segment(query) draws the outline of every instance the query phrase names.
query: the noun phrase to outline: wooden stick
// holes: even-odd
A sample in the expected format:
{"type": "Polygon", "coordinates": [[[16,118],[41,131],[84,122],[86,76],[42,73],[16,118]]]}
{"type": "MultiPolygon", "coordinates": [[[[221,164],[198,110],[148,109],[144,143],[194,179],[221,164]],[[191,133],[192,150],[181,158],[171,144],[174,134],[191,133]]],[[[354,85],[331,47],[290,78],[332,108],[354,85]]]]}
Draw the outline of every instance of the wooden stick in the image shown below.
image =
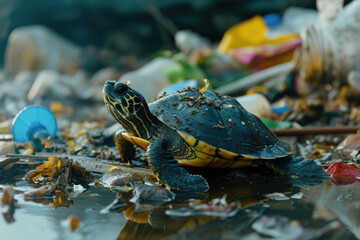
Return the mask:
{"type": "Polygon", "coordinates": [[[326,134],[341,134],[356,133],[360,128],[360,126],[337,126],[331,127],[328,126],[324,127],[307,127],[295,129],[280,129],[272,130],[272,132],[279,136],[300,135],[305,135],[326,134]]]}
{"type": "Polygon", "coordinates": [[[130,166],[126,163],[112,161],[106,160],[87,157],[67,155],[65,154],[53,154],[45,153],[47,154],[35,155],[10,154],[5,155],[8,157],[16,157],[21,159],[40,160],[45,161],[51,156],[63,157],[66,156],[71,159],[80,163],[80,165],[87,169],[89,171],[99,173],[104,173],[111,167],[115,166],[121,169],[122,171],[130,173],[135,173],[139,175],[149,175],[155,177],[152,170],[148,167],[144,166],[145,167],[139,166],[130,166]]]}

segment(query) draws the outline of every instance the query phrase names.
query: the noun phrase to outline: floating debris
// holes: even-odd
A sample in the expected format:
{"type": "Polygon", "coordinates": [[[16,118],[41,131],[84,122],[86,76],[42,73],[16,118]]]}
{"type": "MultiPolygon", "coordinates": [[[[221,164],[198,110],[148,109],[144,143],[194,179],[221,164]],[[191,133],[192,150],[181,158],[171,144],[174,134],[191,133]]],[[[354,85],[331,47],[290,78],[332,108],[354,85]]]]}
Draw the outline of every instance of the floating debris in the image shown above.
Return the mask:
{"type": "Polygon", "coordinates": [[[147,183],[143,184],[139,184],[135,182],[134,185],[133,197],[129,201],[134,203],[151,202],[167,202],[171,201],[175,199],[175,193],[171,192],[169,189],[161,187],[161,186],[147,183]]]}
{"type": "Polygon", "coordinates": [[[268,216],[264,215],[266,216],[262,216],[252,224],[252,228],[257,232],[263,234],[276,238],[287,239],[296,239],[296,237],[300,235],[304,230],[303,228],[298,221],[294,220],[290,220],[289,218],[282,216],[268,216]]]}
{"type": "Polygon", "coordinates": [[[289,200],[290,198],[282,193],[271,193],[269,194],[265,194],[266,197],[271,200],[281,201],[285,200],[289,200]]]}
{"type": "Polygon", "coordinates": [[[294,194],[291,196],[289,197],[292,199],[302,199],[303,197],[303,193],[301,192],[294,194]]]}
{"type": "Polygon", "coordinates": [[[210,216],[226,218],[227,217],[232,217],[236,215],[239,211],[240,209],[240,204],[236,202],[227,203],[226,199],[226,195],[224,195],[223,198],[216,198],[211,201],[210,204],[191,204],[191,206],[182,208],[165,210],[165,213],[170,216],[186,217],[189,216],[210,216]]]}
{"type": "Polygon", "coordinates": [[[1,210],[4,218],[7,223],[11,223],[15,221],[14,216],[13,217],[15,210],[15,201],[16,201],[14,197],[14,189],[11,187],[5,187],[2,192],[3,194],[1,200],[1,210]]]}
{"type": "Polygon", "coordinates": [[[100,183],[107,187],[118,190],[119,191],[126,191],[124,192],[130,191],[134,189],[135,183],[144,184],[145,182],[146,181],[151,183],[155,183],[158,181],[155,177],[145,173],[146,172],[137,171],[129,172],[124,169],[125,168],[121,168],[114,166],[107,171],[106,171],[100,179],[100,183]]]}
{"type": "Polygon", "coordinates": [[[67,222],[70,224],[70,228],[71,232],[73,232],[77,230],[80,224],[80,220],[75,216],[72,215],[67,218],[67,222]]]}
{"type": "Polygon", "coordinates": [[[122,199],[118,196],[117,196],[114,201],[100,211],[101,214],[107,214],[112,211],[116,211],[120,209],[123,210],[125,209],[123,208],[127,208],[128,204],[122,199]]]}

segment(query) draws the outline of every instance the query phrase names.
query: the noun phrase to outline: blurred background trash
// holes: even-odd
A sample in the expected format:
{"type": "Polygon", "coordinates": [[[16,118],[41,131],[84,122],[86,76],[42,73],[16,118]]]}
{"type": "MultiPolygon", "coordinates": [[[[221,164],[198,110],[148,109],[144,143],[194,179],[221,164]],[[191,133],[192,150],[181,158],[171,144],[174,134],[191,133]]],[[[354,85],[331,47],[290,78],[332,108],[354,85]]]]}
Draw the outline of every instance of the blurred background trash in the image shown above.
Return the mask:
{"type": "Polygon", "coordinates": [[[197,80],[192,79],[188,79],[190,80],[181,81],[170,85],[166,87],[159,91],[158,96],[160,96],[165,93],[167,94],[171,94],[184,89],[188,87],[198,89],[200,88],[197,80]]]}
{"type": "Polygon", "coordinates": [[[347,78],[349,86],[356,90],[356,91],[360,92],[360,49],[357,49],[356,56],[356,67],[354,70],[350,71],[347,78]]]}
{"type": "Polygon", "coordinates": [[[174,38],[175,38],[175,43],[176,45],[183,53],[188,54],[195,50],[197,50],[203,48],[207,48],[211,45],[209,40],[190,30],[180,30],[182,31],[177,31],[174,38]]]}
{"type": "Polygon", "coordinates": [[[266,35],[268,27],[266,21],[260,16],[256,16],[248,20],[232,27],[225,33],[218,47],[218,51],[229,54],[249,68],[255,70],[259,70],[282,63],[287,62],[292,60],[295,48],[301,44],[298,34],[286,34],[272,38],[268,38],[266,35]]]}
{"type": "Polygon", "coordinates": [[[76,70],[77,66],[76,60],[79,53],[80,53],[80,49],[77,45],[62,37],[46,27],[38,25],[30,25],[32,26],[21,27],[16,29],[10,34],[6,50],[5,65],[5,69],[9,71],[14,75],[15,75],[23,71],[39,71],[45,69],[57,70],[61,73],[73,74],[76,70]]]}
{"type": "Polygon", "coordinates": [[[311,25],[301,31],[301,38],[303,43],[299,52],[299,56],[296,69],[299,70],[300,81],[303,82],[303,91],[306,95],[321,83],[331,82],[338,85],[345,83],[349,73],[356,68],[356,55],[360,48],[360,44],[357,40],[360,36],[360,20],[358,16],[360,9],[360,1],[353,1],[346,6],[343,11],[341,6],[343,1],[325,1],[319,0],[318,5],[320,16],[320,21],[316,24],[311,25]]]}
{"type": "Polygon", "coordinates": [[[318,13],[315,9],[306,8],[295,6],[289,6],[283,13],[280,19],[278,20],[277,25],[269,24],[268,17],[266,14],[264,18],[268,28],[266,33],[268,38],[272,38],[281,35],[295,33],[300,33],[301,29],[307,25],[316,23],[318,20],[318,13]]]}
{"type": "Polygon", "coordinates": [[[131,87],[135,89],[141,89],[141,92],[145,98],[148,101],[156,97],[159,91],[163,88],[170,84],[165,72],[164,72],[166,68],[178,66],[176,62],[169,58],[156,58],[151,61],[139,69],[122,75],[119,79],[119,81],[124,83],[127,81],[131,81],[131,87]]]}
{"type": "Polygon", "coordinates": [[[94,73],[94,74],[86,84],[87,85],[87,89],[85,89],[84,98],[87,99],[92,99],[98,101],[103,101],[103,97],[101,89],[103,88],[104,84],[107,80],[118,80],[121,75],[120,71],[115,68],[111,67],[107,67],[101,69],[94,73]]]}
{"type": "Polygon", "coordinates": [[[173,60],[178,64],[166,67],[165,72],[166,75],[171,83],[175,83],[181,81],[183,81],[189,79],[196,79],[201,87],[203,86],[203,82],[202,80],[207,77],[200,67],[195,64],[192,64],[188,59],[186,55],[182,53],[177,53],[179,54],[174,55],[173,60]]]}
{"type": "Polygon", "coordinates": [[[249,112],[259,117],[260,118],[265,117],[269,117],[273,115],[271,108],[270,102],[267,100],[265,96],[259,93],[253,93],[255,94],[241,96],[236,98],[237,101],[249,112]]]}
{"type": "Polygon", "coordinates": [[[67,75],[60,74],[59,72],[52,70],[42,70],[37,76],[32,86],[27,95],[27,99],[30,101],[34,101],[36,99],[41,99],[47,96],[53,98],[57,99],[73,97],[74,98],[85,98],[84,94],[86,89],[85,84],[86,79],[84,75],[80,72],[72,77],[67,75]]]}

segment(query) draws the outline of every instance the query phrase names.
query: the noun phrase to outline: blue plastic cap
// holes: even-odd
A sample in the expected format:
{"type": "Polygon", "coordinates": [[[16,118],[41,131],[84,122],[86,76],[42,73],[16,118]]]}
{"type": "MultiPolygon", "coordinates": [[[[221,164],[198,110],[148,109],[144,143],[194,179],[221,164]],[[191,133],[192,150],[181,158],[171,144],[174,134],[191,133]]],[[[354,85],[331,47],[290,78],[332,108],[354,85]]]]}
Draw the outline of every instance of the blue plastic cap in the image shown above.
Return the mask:
{"type": "Polygon", "coordinates": [[[290,111],[290,107],[289,106],[285,104],[286,105],[280,106],[271,106],[272,110],[275,114],[280,114],[285,113],[290,111]]]}
{"type": "Polygon", "coordinates": [[[175,83],[168,86],[159,91],[158,96],[162,95],[165,91],[167,94],[171,94],[177,92],[175,91],[180,91],[184,89],[185,88],[189,87],[199,89],[199,86],[197,80],[191,79],[192,80],[187,80],[175,83]]]}
{"type": "Polygon", "coordinates": [[[282,22],[281,16],[280,15],[275,13],[270,13],[272,14],[268,14],[264,16],[263,17],[263,18],[266,23],[268,27],[274,27],[280,25],[282,22]]]}
{"type": "Polygon", "coordinates": [[[15,117],[12,124],[12,132],[14,141],[24,143],[32,140],[35,134],[40,131],[44,131],[48,132],[53,139],[56,135],[57,129],[57,122],[55,117],[53,113],[48,109],[42,106],[30,106],[22,109],[15,117]]]}

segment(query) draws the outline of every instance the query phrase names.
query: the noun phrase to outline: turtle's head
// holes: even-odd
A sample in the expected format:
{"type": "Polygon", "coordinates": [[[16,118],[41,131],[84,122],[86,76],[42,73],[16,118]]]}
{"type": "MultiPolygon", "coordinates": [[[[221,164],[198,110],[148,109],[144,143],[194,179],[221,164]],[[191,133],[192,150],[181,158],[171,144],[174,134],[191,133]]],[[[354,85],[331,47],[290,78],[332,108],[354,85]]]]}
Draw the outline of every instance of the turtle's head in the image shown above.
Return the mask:
{"type": "Polygon", "coordinates": [[[154,122],[156,118],[155,116],[151,114],[145,99],[140,93],[136,91],[131,88],[126,84],[118,82],[112,81],[106,81],[103,90],[103,95],[105,104],[108,110],[113,117],[129,132],[136,136],[146,138],[150,136],[153,131],[154,126],[154,122]]]}

